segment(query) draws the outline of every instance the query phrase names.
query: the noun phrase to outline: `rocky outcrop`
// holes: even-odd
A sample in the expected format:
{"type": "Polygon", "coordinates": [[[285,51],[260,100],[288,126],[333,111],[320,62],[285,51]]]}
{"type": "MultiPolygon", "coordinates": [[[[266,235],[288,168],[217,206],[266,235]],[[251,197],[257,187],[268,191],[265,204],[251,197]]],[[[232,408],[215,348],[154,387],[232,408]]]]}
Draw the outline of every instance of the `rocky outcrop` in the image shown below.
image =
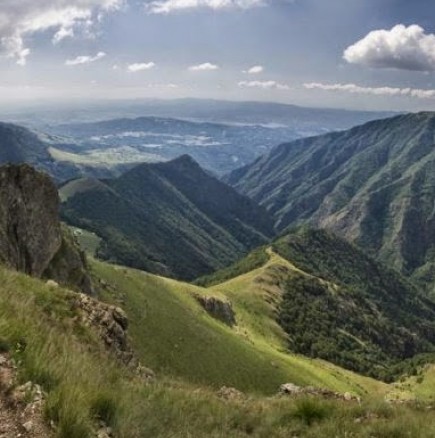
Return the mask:
{"type": "Polygon", "coordinates": [[[100,338],[104,341],[105,345],[113,351],[117,357],[127,364],[131,362],[134,356],[132,350],[128,344],[127,336],[128,320],[123,310],[118,307],[109,305],[95,300],[88,296],[83,294],[77,294],[74,303],[74,307],[80,311],[82,322],[87,326],[91,327],[96,330],[100,338]]]}
{"type": "Polygon", "coordinates": [[[62,242],[58,252],[55,254],[48,267],[43,273],[43,277],[54,280],[60,284],[66,285],[90,295],[94,295],[93,287],[88,272],[87,261],[84,252],[79,249],[71,233],[66,227],[62,227],[62,242]]]}
{"type": "Polygon", "coordinates": [[[150,381],[154,380],[155,376],[153,371],[141,365],[128,341],[127,328],[128,330],[128,319],[124,311],[119,307],[103,303],[83,294],[76,294],[73,305],[79,312],[83,324],[93,329],[104,343],[105,347],[120,360],[123,364],[127,366],[146,381],[150,381]]]}
{"type": "Polygon", "coordinates": [[[225,301],[218,298],[210,296],[210,297],[203,296],[196,294],[195,298],[199,303],[207,312],[212,317],[221,321],[227,325],[231,327],[236,325],[236,321],[235,314],[233,310],[232,305],[229,301],[225,301]]]}
{"type": "Polygon", "coordinates": [[[80,290],[86,293],[92,293],[92,286],[86,270],[86,264],[83,256],[66,230],[62,228],[59,219],[59,200],[56,187],[48,176],[39,172],[27,165],[8,165],[0,168],[0,263],[33,276],[43,278],[50,278],[65,286],[80,290]]]}

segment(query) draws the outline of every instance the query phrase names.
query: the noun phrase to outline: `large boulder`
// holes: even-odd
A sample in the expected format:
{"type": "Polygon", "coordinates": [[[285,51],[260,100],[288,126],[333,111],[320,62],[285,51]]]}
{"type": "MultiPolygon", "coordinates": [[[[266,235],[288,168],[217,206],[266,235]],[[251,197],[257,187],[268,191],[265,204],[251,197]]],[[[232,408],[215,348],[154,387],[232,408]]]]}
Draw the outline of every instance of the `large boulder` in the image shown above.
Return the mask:
{"type": "Polygon", "coordinates": [[[56,187],[48,176],[35,170],[30,166],[24,165],[9,165],[0,167],[0,263],[17,270],[39,278],[50,278],[62,285],[78,289],[86,293],[92,293],[92,287],[86,268],[86,261],[66,229],[61,226],[59,219],[59,200],[56,187]]]}
{"type": "Polygon", "coordinates": [[[195,293],[195,298],[201,306],[205,309],[208,314],[214,318],[219,320],[227,325],[231,327],[236,325],[236,319],[234,311],[230,302],[225,300],[222,300],[216,297],[210,296],[203,296],[195,293]]]}

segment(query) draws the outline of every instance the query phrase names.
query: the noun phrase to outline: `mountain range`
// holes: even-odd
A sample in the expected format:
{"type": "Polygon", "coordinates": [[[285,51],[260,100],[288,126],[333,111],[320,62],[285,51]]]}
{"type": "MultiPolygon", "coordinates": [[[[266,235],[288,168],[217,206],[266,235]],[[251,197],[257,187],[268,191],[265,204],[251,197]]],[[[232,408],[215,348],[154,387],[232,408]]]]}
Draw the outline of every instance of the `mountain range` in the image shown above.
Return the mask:
{"type": "Polygon", "coordinates": [[[70,181],[61,187],[62,216],[68,223],[94,232],[103,239],[98,254],[102,258],[152,272],[185,279],[192,279],[228,265],[251,249],[265,242],[273,236],[273,222],[266,210],[207,173],[190,156],[182,156],[168,163],[142,164],[115,179],[98,180],[84,179],[70,181]]]}
{"type": "Polygon", "coordinates": [[[238,190],[264,206],[274,217],[276,230],[281,231],[302,223],[317,228],[326,228],[353,242],[393,268],[417,281],[430,292],[434,291],[435,203],[435,179],[433,170],[435,162],[435,113],[420,113],[397,116],[389,119],[376,121],[344,131],[299,140],[278,146],[252,164],[231,173],[225,180],[238,190]]]}
{"type": "MultiPolygon", "coordinates": [[[[7,436],[18,431],[30,435],[41,426],[40,436],[78,437],[219,436],[342,436],[426,436],[433,409],[435,346],[435,302],[431,296],[433,252],[434,181],[433,176],[435,115],[423,112],[372,122],[355,128],[280,145],[250,165],[229,174],[222,182],[187,155],[162,163],[145,163],[104,178],[78,177],[88,169],[73,165],[71,178],[57,188],[49,178],[26,165],[10,165],[0,168],[0,425],[7,436]],[[86,257],[77,247],[79,240],[86,250],[86,238],[98,258],[86,257]],[[58,221],[59,200],[62,219],[70,228],[58,221]]],[[[67,177],[63,161],[54,159],[49,136],[6,124],[0,161],[33,162],[60,181],[67,177]]]]}

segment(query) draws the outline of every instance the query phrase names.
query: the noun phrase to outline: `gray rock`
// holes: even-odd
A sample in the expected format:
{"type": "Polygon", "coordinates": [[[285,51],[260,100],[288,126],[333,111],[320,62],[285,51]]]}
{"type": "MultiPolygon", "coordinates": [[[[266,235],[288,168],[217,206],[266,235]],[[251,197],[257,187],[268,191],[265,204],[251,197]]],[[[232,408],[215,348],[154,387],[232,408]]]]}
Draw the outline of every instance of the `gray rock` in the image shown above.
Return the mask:
{"type": "Polygon", "coordinates": [[[92,285],[86,269],[86,260],[65,228],[61,226],[59,218],[59,200],[56,187],[49,177],[27,165],[9,165],[0,167],[0,262],[11,268],[39,278],[51,279],[62,285],[74,288],[89,294],[92,294],[92,285]]]}
{"type": "Polygon", "coordinates": [[[61,246],[62,240],[58,215],[59,203],[56,187],[47,176],[26,165],[8,165],[0,168],[0,260],[10,267],[40,278],[61,246]]]}
{"type": "Polygon", "coordinates": [[[236,325],[236,321],[235,314],[232,307],[231,303],[228,301],[224,301],[216,297],[207,297],[199,295],[195,295],[195,298],[199,303],[207,312],[210,316],[223,322],[231,327],[236,325]]]}

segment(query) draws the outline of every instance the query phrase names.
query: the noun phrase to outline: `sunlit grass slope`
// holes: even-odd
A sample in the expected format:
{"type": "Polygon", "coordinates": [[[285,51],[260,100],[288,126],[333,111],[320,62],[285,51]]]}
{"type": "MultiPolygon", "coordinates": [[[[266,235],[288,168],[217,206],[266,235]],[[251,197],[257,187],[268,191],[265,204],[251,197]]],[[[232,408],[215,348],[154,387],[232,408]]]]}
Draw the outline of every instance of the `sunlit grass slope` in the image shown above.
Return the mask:
{"type": "Polygon", "coordinates": [[[122,305],[127,312],[131,323],[130,330],[132,341],[143,362],[159,374],[184,379],[190,382],[207,385],[217,388],[223,385],[235,387],[243,391],[267,394],[275,394],[282,383],[291,382],[301,385],[313,385],[341,391],[348,391],[361,394],[386,391],[386,386],[371,379],[364,378],[322,361],[309,359],[285,353],[285,336],[274,321],[273,306],[266,301],[261,290],[256,286],[255,279],[275,266],[274,258],[265,267],[241,276],[226,284],[211,290],[125,268],[117,267],[96,261],[92,262],[94,274],[108,285],[102,292],[104,298],[122,305]],[[194,294],[227,297],[233,302],[238,325],[231,328],[209,316],[196,301],[194,294]]]}
{"type": "MultiPolygon", "coordinates": [[[[267,438],[347,436],[364,437],[400,437],[423,438],[433,437],[433,432],[429,426],[433,413],[429,406],[390,406],[376,398],[372,392],[364,398],[362,404],[326,401],[314,399],[258,396],[251,394],[247,397],[226,400],[219,398],[213,388],[202,387],[159,375],[154,383],[146,383],[126,369],[112,358],[92,331],[81,324],[72,302],[75,294],[60,288],[49,288],[43,282],[0,268],[0,352],[7,351],[16,361],[20,382],[32,381],[41,385],[46,393],[45,419],[54,421],[53,436],[61,438],[95,438],[95,430],[101,420],[112,427],[116,438],[225,438],[267,438]]],[[[129,309],[140,302],[141,291],[149,289],[150,278],[155,282],[155,292],[172,297],[161,301],[171,307],[175,301],[183,311],[166,310],[170,318],[181,317],[185,311],[206,330],[208,326],[218,343],[221,336],[238,337],[215,325],[190,302],[190,287],[154,277],[141,278],[144,274],[127,271],[114,283],[129,309]],[[124,286],[131,288],[134,301],[124,286]]],[[[162,354],[168,352],[162,332],[152,331],[143,318],[141,334],[151,342],[160,342],[162,354]]],[[[160,302],[149,299],[148,315],[154,310],[162,328],[172,324],[154,306],[160,302]]],[[[94,265],[95,270],[105,274],[106,279],[114,279],[118,270],[106,265],[94,265]]],[[[236,356],[254,358],[254,350],[260,358],[267,353],[253,347],[245,353],[235,352],[236,356]]],[[[136,338],[140,325],[136,315],[131,313],[132,325],[131,337],[136,338]]],[[[191,367],[205,357],[203,352],[190,358],[191,367]]],[[[188,333],[194,341],[199,339],[192,329],[188,333]]],[[[238,348],[238,342],[230,342],[228,348],[238,348]]],[[[144,357],[147,349],[142,346],[141,353],[144,357]]],[[[304,372],[304,364],[297,371],[304,372]]],[[[268,369],[260,363],[259,368],[268,369]]],[[[217,360],[218,370],[222,369],[217,360]]]]}

